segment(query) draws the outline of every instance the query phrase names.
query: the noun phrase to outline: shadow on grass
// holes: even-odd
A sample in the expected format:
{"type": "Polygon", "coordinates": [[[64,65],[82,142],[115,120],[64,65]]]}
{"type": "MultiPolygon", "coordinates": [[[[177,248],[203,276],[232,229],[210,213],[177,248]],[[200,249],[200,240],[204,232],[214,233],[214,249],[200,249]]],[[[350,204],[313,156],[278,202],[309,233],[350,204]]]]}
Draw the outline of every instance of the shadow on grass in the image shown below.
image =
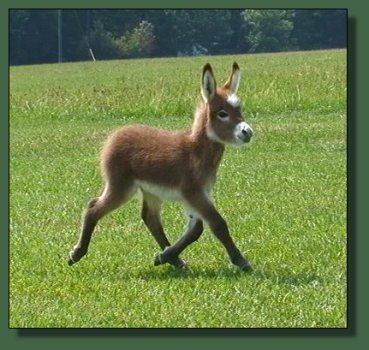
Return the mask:
{"type": "Polygon", "coordinates": [[[195,279],[199,278],[204,279],[237,279],[244,275],[249,274],[233,268],[213,269],[209,268],[201,269],[190,268],[180,269],[176,269],[169,266],[155,269],[142,270],[139,274],[139,277],[146,280],[160,280],[183,279],[195,279]]]}
{"type": "Polygon", "coordinates": [[[275,284],[281,285],[300,286],[313,284],[317,283],[319,284],[323,284],[327,281],[314,273],[291,273],[282,275],[277,273],[272,274],[272,273],[259,270],[256,270],[253,274],[257,279],[262,280],[268,280],[275,284]]]}
{"type": "Polygon", "coordinates": [[[179,269],[175,269],[169,266],[167,267],[140,271],[139,274],[131,278],[140,278],[144,280],[153,280],[192,279],[217,279],[238,280],[242,278],[246,278],[263,281],[269,281],[274,284],[300,286],[308,285],[316,283],[323,284],[327,281],[314,273],[309,274],[299,273],[286,273],[281,275],[277,271],[273,273],[268,271],[257,269],[250,272],[245,272],[235,267],[221,268],[205,268],[197,269],[193,268],[179,269]]]}

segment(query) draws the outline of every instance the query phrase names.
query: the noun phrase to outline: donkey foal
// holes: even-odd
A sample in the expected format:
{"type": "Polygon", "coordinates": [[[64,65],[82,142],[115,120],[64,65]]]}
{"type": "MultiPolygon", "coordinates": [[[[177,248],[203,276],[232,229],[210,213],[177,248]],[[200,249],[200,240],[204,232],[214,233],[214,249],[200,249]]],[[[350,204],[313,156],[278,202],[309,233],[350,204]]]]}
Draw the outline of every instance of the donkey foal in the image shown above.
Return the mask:
{"type": "Polygon", "coordinates": [[[215,182],[216,174],[226,144],[244,144],[249,142],[253,134],[253,130],[242,118],[240,101],[236,94],[240,80],[240,68],[235,62],[230,76],[223,86],[217,87],[211,66],[207,63],[203,68],[201,82],[201,92],[202,98],[196,110],[192,129],[187,132],[171,132],[139,125],[126,126],[118,130],[109,137],[103,149],[101,157],[101,165],[105,186],[100,196],[91,200],[84,215],[81,233],[78,241],[69,255],[69,265],[76,263],[87,253],[93,231],[98,221],[104,216],[132,198],[138,188],[143,193],[143,201],[141,217],[162,250],[154,259],[155,266],[166,263],[182,268],[186,264],[179,256],[184,249],[199,238],[203,231],[203,222],[207,223],[214,234],[224,246],[232,263],[244,270],[251,270],[251,265],[239,251],[230,235],[226,222],[216,209],[211,199],[210,194],[215,182]],[[179,240],[171,245],[164,232],[160,217],[161,203],[165,200],[181,201],[185,207],[189,219],[187,230],[179,240]]]}

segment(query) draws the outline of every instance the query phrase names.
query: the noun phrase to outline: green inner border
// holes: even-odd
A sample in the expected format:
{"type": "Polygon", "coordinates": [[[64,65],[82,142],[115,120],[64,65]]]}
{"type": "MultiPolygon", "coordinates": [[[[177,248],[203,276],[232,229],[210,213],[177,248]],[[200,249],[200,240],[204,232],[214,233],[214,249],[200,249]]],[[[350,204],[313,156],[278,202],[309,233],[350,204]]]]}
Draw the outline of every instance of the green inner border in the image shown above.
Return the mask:
{"type": "Polygon", "coordinates": [[[46,349],[73,348],[81,346],[91,349],[99,349],[102,345],[111,349],[124,346],[137,349],[158,348],[169,348],[210,347],[214,349],[222,349],[232,346],[255,347],[259,349],[281,348],[287,349],[319,347],[339,349],[361,349],[368,340],[367,334],[362,331],[365,326],[365,314],[363,310],[368,309],[368,302],[364,296],[368,295],[367,272],[360,268],[366,263],[362,261],[364,247],[369,246],[365,228],[364,197],[368,190],[364,180],[368,178],[368,167],[365,167],[365,149],[368,141],[365,133],[368,129],[368,118],[364,117],[364,101],[368,99],[364,86],[365,82],[364,62],[369,62],[368,51],[366,45],[368,29],[368,22],[365,9],[366,3],[358,0],[329,2],[325,0],[281,1],[262,0],[256,1],[230,0],[226,3],[219,1],[172,1],[160,0],[155,2],[151,0],[121,1],[106,0],[102,1],[93,0],[87,1],[82,0],[46,1],[9,0],[0,2],[0,14],[1,42],[6,48],[0,56],[0,75],[8,78],[8,8],[15,8],[135,8],[214,8],[218,7],[231,8],[298,8],[349,8],[349,70],[348,89],[349,95],[348,136],[349,156],[348,166],[349,202],[349,289],[349,328],[345,330],[248,330],[241,331],[223,330],[177,330],[75,330],[8,330],[8,279],[8,232],[9,214],[8,197],[4,194],[9,194],[8,168],[9,164],[8,103],[8,79],[1,79],[1,98],[0,139],[3,145],[0,149],[2,162],[1,181],[1,226],[0,245],[2,261],[0,311],[1,338],[9,349],[28,348],[46,349]]]}

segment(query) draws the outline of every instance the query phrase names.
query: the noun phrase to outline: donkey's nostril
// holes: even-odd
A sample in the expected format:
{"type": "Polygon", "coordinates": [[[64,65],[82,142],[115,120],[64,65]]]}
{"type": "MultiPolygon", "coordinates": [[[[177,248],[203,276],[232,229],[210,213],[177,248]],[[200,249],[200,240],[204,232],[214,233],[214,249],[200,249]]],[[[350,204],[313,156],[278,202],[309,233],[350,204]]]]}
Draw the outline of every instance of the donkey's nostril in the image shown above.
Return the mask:
{"type": "Polygon", "coordinates": [[[241,130],[244,135],[247,135],[251,137],[253,134],[253,132],[251,128],[249,127],[245,128],[244,128],[241,130]]]}

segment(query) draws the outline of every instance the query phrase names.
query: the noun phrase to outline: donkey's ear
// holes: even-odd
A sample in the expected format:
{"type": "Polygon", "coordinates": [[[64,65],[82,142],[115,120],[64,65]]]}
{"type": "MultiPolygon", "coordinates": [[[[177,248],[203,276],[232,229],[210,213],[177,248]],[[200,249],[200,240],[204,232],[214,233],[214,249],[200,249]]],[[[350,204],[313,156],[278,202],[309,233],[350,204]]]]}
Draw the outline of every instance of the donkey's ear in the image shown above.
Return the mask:
{"type": "Polygon", "coordinates": [[[201,91],[203,98],[205,102],[209,102],[214,98],[216,90],[216,82],[213,73],[212,69],[209,63],[207,63],[203,68],[201,84],[201,91]]]}
{"type": "Polygon", "coordinates": [[[232,66],[232,71],[230,76],[224,85],[223,88],[228,90],[233,94],[237,93],[237,92],[239,85],[241,76],[241,72],[239,67],[237,63],[235,61],[232,66]]]}

